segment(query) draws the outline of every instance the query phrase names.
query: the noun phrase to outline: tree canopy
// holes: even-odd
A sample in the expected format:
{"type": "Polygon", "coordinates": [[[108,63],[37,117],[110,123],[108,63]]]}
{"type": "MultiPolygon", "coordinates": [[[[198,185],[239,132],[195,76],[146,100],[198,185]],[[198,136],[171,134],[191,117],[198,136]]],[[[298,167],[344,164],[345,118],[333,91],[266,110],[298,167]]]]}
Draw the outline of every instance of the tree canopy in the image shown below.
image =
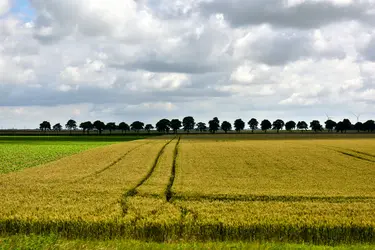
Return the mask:
{"type": "Polygon", "coordinates": [[[235,130],[238,132],[241,132],[239,131],[244,130],[245,126],[245,122],[241,119],[236,119],[234,123],[235,130]]]}
{"type": "Polygon", "coordinates": [[[183,127],[184,131],[190,132],[190,130],[193,130],[195,125],[195,121],[193,117],[192,116],[188,116],[184,118],[182,122],[183,127]]]}
{"type": "Polygon", "coordinates": [[[66,124],[65,127],[70,130],[70,131],[75,129],[77,128],[77,124],[75,120],[70,119],[66,124]]]}
{"type": "Polygon", "coordinates": [[[266,119],[262,121],[261,124],[261,128],[266,134],[267,130],[271,129],[272,125],[270,121],[266,119]]]}
{"type": "Polygon", "coordinates": [[[100,135],[102,132],[106,127],[105,123],[99,120],[98,120],[94,122],[93,125],[96,130],[97,128],[97,130],[99,133],[100,135]]]}
{"type": "Polygon", "coordinates": [[[170,125],[174,133],[176,134],[178,130],[182,127],[182,122],[178,119],[172,119],[170,123],[170,125]]]}
{"type": "Polygon", "coordinates": [[[139,121],[134,121],[130,126],[132,131],[138,132],[144,128],[144,123],[139,121]]]}
{"type": "Polygon", "coordinates": [[[118,130],[119,128],[122,132],[123,134],[124,130],[126,133],[126,131],[130,131],[130,127],[127,123],[123,122],[121,122],[118,126],[118,130]]]}
{"type": "Polygon", "coordinates": [[[365,131],[372,132],[375,130],[375,121],[373,120],[369,120],[367,121],[363,124],[363,128],[365,131]]]}
{"type": "Polygon", "coordinates": [[[334,121],[330,119],[329,119],[325,122],[325,126],[326,128],[329,132],[334,131],[332,130],[336,127],[337,123],[334,121]]]}
{"type": "Polygon", "coordinates": [[[322,128],[322,126],[318,120],[312,120],[314,121],[310,122],[310,126],[311,130],[315,131],[315,132],[324,130],[322,128]]]}
{"type": "Polygon", "coordinates": [[[364,130],[364,127],[362,122],[358,122],[354,125],[354,129],[355,129],[359,132],[362,130],[364,130]]]}
{"type": "Polygon", "coordinates": [[[232,125],[227,121],[223,121],[225,122],[222,122],[221,129],[226,133],[232,129],[232,125]]]}
{"type": "Polygon", "coordinates": [[[51,130],[51,124],[47,121],[43,121],[39,126],[40,130],[43,131],[51,130]]]}
{"type": "Polygon", "coordinates": [[[169,126],[171,126],[171,122],[167,119],[162,119],[156,123],[156,128],[158,132],[168,133],[171,127],[169,126]]]}
{"type": "Polygon", "coordinates": [[[290,131],[296,128],[296,123],[293,121],[288,121],[285,125],[286,130],[289,131],[290,131]]]}
{"type": "Polygon", "coordinates": [[[83,133],[85,133],[86,130],[88,135],[90,133],[88,132],[94,128],[94,126],[91,121],[85,121],[87,122],[83,122],[79,125],[81,126],[79,127],[83,129],[83,133]]]}
{"type": "Polygon", "coordinates": [[[151,130],[155,128],[154,127],[152,124],[147,124],[145,127],[145,129],[149,134],[151,130]]]}
{"type": "Polygon", "coordinates": [[[280,119],[276,119],[278,120],[274,121],[272,125],[273,125],[273,129],[276,129],[279,134],[279,130],[281,130],[284,126],[284,121],[280,119]]]}
{"type": "Polygon", "coordinates": [[[111,134],[113,130],[116,130],[117,128],[116,123],[114,122],[109,122],[105,125],[105,129],[107,129],[110,133],[111,134]]]}
{"type": "Polygon", "coordinates": [[[220,126],[220,123],[218,118],[216,117],[213,118],[213,119],[209,121],[209,130],[211,133],[215,133],[219,130],[220,126]]]}
{"type": "Polygon", "coordinates": [[[54,131],[61,131],[62,129],[62,125],[59,123],[58,123],[54,125],[53,128],[54,131]]]}
{"type": "MultiPolygon", "coordinates": [[[[203,132],[209,130],[209,132],[214,133],[221,129],[226,133],[234,128],[236,132],[240,132],[245,129],[245,122],[240,118],[235,120],[233,124],[225,120],[221,125],[219,120],[216,116],[208,122],[208,126],[203,122],[195,123],[193,116],[187,116],[181,121],[178,119],[169,120],[165,118],[157,122],[155,126],[158,132],[170,133],[168,132],[172,129],[175,134],[182,128],[189,133],[192,130],[203,132]]],[[[247,123],[252,131],[252,132],[259,127],[266,133],[271,128],[278,131],[284,128],[288,131],[296,129],[302,130],[302,132],[309,128],[314,131],[323,131],[323,127],[318,120],[314,120],[309,123],[309,125],[304,121],[300,121],[297,123],[291,120],[285,123],[280,119],[275,120],[272,124],[267,118],[260,123],[255,118],[251,118],[247,123]]],[[[93,124],[89,121],[80,123],[79,128],[80,128],[89,135],[89,130],[96,129],[100,135],[103,130],[108,130],[111,135],[113,130],[121,130],[123,133],[132,130],[136,132],[143,130],[149,132],[155,128],[152,124],[147,124],[146,127],[142,121],[134,121],[130,126],[126,123],[122,122],[117,126],[115,122],[108,122],[107,124],[97,119],[93,124]]],[[[375,120],[368,120],[363,123],[359,121],[353,125],[350,120],[346,118],[336,123],[336,122],[330,119],[325,121],[325,127],[329,132],[334,131],[343,133],[349,130],[355,130],[358,132],[362,131],[371,132],[375,131],[375,120]]],[[[65,128],[71,131],[77,128],[77,122],[71,118],[65,125],[65,128]]],[[[43,121],[39,126],[40,130],[43,131],[51,130],[51,124],[47,121],[43,121]]],[[[52,127],[52,129],[56,131],[60,131],[64,128],[59,122],[52,127]]]]}
{"type": "Polygon", "coordinates": [[[198,131],[203,132],[207,130],[207,128],[206,124],[202,122],[198,122],[197,125],[197,129],[198,131]]]}
{"type": "Polygon", "coordinates": [[[256,120],[258,119],[252,118],[251,118],[248,123],[249,127],[251,128],[252,132],[253,133],[256,128],[257,130],[257,128],[259,124],[260,123],[256,120]]]}
{"type": "Polygon", "coordinates": [[[306,122],[304,121],[300,121],[297,123],[297,127],[298,129],[304,131],[302,130],[307,130],[308,126],[306,122]]]}

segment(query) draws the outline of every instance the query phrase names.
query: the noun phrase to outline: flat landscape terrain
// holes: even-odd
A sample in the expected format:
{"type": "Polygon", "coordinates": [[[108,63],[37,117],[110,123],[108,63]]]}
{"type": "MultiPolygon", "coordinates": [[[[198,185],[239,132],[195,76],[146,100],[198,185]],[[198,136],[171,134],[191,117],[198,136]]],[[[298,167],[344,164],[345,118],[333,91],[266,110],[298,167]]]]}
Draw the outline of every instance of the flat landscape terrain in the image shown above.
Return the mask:
{"type": "Polygon", "coordinates": [[[374,244],[375,237],[375,135],[326,135],[312,138],[313,134],[301,136],[273,135],[189,135],[165,136],[123,142],[99,141],[81,142],[40,142],[0,140],[0,234],[7,238],[18,234],[50,234],[69,239],[102,240],[117,239],[144,240],[160,242],[192,242],[211,241],[234,242],[272,242],[326,244],[374,244]]]}

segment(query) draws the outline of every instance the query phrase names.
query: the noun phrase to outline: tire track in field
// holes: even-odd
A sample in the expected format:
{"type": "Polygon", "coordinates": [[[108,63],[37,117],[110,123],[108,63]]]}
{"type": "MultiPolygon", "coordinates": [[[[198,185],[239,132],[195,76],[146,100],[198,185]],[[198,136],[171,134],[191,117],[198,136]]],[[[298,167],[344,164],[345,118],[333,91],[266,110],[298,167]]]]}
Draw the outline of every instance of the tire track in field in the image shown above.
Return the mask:
{"type": "Polygon", "coordinates": [[[156,157],[152,166],[148,172],[134,187],[130,189],[122,195],[120,202],[120,203],[122,210],[123,215],[127,214],[128,207],[127,206],[127,198],[135,196],[137,193],[137,189],[145,182],[151,177],[158,164],[159,160],[164,152],[165,148],[177,137],[174,137],[169,141],[163,145],[163,146],[158,153],[156,157]]]}
{"type": "Polygon", "coordinates": [[[349,151],[363,155],[373,158],[375,158],[375,155],[368,153],[363,152],[355,150],[349,150],[349,151]]]}
{"type": "Polygon", "coordinates": [[[264,195],[176,195],[172,198],[175,200],[186,201],[226,201],[231,202],[235,201],[250,202],[317,202],[340,203],[363,202],[375,201],[375,197],[349,196],[299,196],[277,195],[272,196],[264,195]]]}
{"type": "Polygon", "coordinates": [[[366,156],[371,158],[375,158],[375,155],[359,151],[348,149],[343,148],[339,147],[329,146],[324,146],[322,147],[336,152],[342,154],[346,156],[353,157],[353,158],[369,162],[371,162],[375,163],[375,159],[370,159],[363,157],[366,156]],[[356,153],[362,155],[364,156],[355,155],[354,153],[356,153]],[[350,151],[348,152],[346,152],[342,150],[350,151]],[[349,152],[353,152],[353,153],[349,153],[349,152]]]}
{"type": "Polygon", "coordinates": [[[365,161],[371,162],[375,163],[375,160],[372,160],[359,156],[349,153],[342,151],[337,150],[337,152],[338,152],[344,155],[352,157],[358,159],[365,161]]]}
{"type": "Polygon", "coordinates": [[[176,173],[176,163],[178,155],[178,147],[180,142],[181,136],[180,135],[174,149],[173,165],[172,163],[171,173],[168,184],[165,191],[165,197],[167,202],[169,202],[171,199],[173,195],[172,188],[173,186],[176,173]]]}
{"type": "Polygon", "coordinates": [[[148,142],[137,146],[129,150],[124,154],[108,165],[101,169],[96,171],[93,173],[87,175],[77,180],[75,180],[71,183],[76,183],[87,179],[98,175],[109,169],[114,166],[118,163],[123,160],[132,152],[141,147],[151,143],[152,142],[148,142]]]}

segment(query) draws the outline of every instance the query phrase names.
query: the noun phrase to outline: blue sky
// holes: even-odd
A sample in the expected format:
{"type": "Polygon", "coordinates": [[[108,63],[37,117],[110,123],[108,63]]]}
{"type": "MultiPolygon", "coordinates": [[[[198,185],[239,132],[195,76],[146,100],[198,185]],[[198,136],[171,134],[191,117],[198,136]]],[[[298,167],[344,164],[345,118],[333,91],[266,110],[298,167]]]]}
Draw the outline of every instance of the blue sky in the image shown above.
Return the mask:
{"type": "Polygon", "coordinates": [[[35,15],[33,8],[32,8],[29,0],[11,0],[13,1],[12,4],[11,13],[13,13],[17,15],[25,21],[29,21],[33,19],[35,15]]]}

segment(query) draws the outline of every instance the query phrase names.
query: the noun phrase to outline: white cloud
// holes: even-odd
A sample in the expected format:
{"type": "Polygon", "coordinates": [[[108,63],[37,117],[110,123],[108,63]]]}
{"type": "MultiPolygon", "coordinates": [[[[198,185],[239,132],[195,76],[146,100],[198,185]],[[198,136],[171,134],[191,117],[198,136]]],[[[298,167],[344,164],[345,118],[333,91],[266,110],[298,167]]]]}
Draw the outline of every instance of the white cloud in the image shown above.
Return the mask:
{"type": "Polygon", "coordinates": [[[0,0],[0,17],[5,14],[9,11],[11,7],[11,3],[10,0],[0,0]]]}
{"type": "MultiPolygon", "coordinates": [[[[11,127],[15,124],[32,127],[50,117],[51,122],[61,122],[74,116],[77,120],[104,119],[120,121],[137,119],[155,123],[160,118],[171,118],[192,115],[203,122],[215,116],[228,120],[253,116],[275,118],[296,119],[300,116],[317,119],[325,119],[324,113],[334,110],[338,118],[350,111],[372,110],[375,85],[375,56],[374,1],[324,0],[304,1],[300,0],[280,1],[211,0],[161,1],[79,0],[75,1],[51,0],[31,0],[34,15],[26,21],[22,19],[22,15],[10,12],[0,0],[0,13],[7,13],[0,19],[0,126],[11,127]]],[[[374,118],[375,114],[370,112],[364,119],[374,118]]]]}

